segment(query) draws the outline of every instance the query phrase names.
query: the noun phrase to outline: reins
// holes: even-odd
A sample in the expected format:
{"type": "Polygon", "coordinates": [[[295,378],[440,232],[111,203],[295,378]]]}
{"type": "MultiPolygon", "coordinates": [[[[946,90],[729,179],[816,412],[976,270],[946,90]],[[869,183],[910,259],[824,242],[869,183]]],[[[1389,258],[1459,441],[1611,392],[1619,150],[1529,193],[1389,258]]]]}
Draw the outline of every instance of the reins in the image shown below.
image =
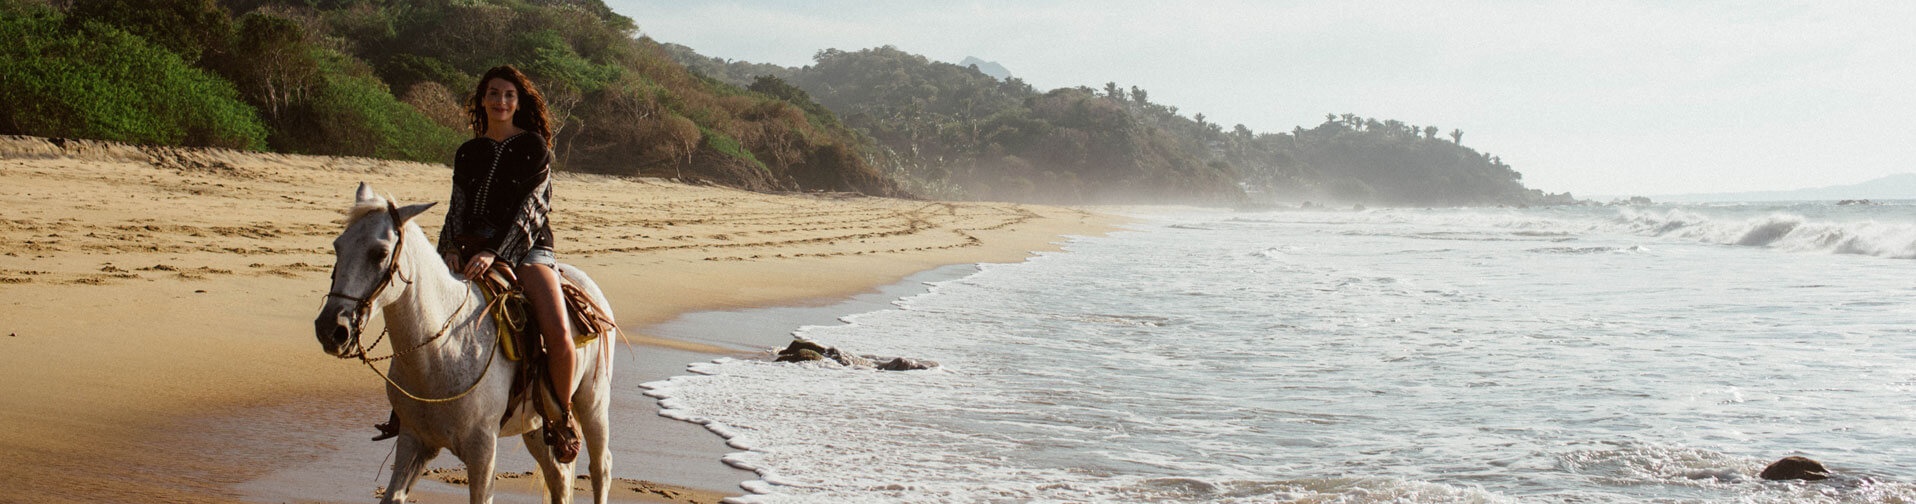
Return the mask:
{"type": "MultiPolygon", "coordinates": [[[[457,400],[471,394],[490,372],[499,344],[495,341],[484,360],[485,365],[480,376],[460,392],[444,398],[427,398],[409,391],[376,367],[373,363],[397,358],[421,349],[447,335],[461,311],[469,304],[473,296],[470,289],[437,332],[410,348],[379,357],[367,357],[368,352],[376,348],[389,335],[390,327],[383,327],[380,333],[370,345],[362,345],[358,335],[363,334],[365,324],[369,320],[373,303],[396,278],[410,286],[415,282],[401,271],[399,263],[406,241],[402,221],[395,206],[388,202],[388,213],[392,220],[399,238],[382,273],[381,280],[367,296],[359,297],[330,290],[326,297],[347,299],[355,302],[352,318],[354,347],[352,352],[337,357],[341,359],[356,358],[396,390],[407,397],[417,401],[429,403],[442,403],[457,400]]],[[[486,305],[480,313],[488,313],[495,307],[496,299],[486,305]]]]}

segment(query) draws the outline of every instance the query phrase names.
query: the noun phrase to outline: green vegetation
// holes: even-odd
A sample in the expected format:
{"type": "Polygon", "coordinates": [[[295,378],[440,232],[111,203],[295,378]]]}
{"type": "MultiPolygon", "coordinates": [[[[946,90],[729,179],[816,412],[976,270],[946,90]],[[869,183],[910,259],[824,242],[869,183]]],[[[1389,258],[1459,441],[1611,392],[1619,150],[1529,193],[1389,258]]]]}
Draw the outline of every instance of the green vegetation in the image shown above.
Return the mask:
{"type": "Polygon", "coordinates": [[[1455,131],[1452,139],[1437,138],[1435,126],[1418,127],[1393,120],[1380,121],[1346,114],[1328,115],[1326,121],[1313,129],[1296,129],[1292,133],[1272,135],[1236,135],[1244,154],[1232,158],[1248,166],[1285,165],[1304,167],[1319,174],[1315,178],[1323,193],[1347,201],[1371,201],[1402,205],[1470,205],[1568,203],[1568,195],[1555,197],[1522,187],[1522,176],[1499,158],[1460,145],[1461,131],[1455,131]]]}
{"type": "Polygon", "coordinates": [[[146,143],[240,147],[309,154],[352,155],[445,163],[470,133],[464,101],[486,69],[510,63],[528,74],[545,95],[553,118],[555,153],[560,169],[697,179],[758,190],[827,190],[896,195],[896,186],[874,168],[859,137],[793,86],[770,82],[751,90],[689,73],[652,40],[633,37],[637,25],[595,0],[95,0],[58,8],[43,0],[0,0],[0,36],[25,42],[0,48],[1,133],[86,137],[146,143]]]}
{"type": "Polygon", "coordinates": [[[396,99],[383,83],[362,67],[336,53],[321,52],[315,55],[319,59],[319,78],[312,82],[309,98],[284,109],[275,122],[277,128],[271,142],[276,149],[292,152],[350,155],[435,162],[443,162],[469,135],[428,119],[422,111],[396,99]]]}
{"type": "Polygon", "coordinates": [[[1146,90],[1109,84],[1040,91],[1016,78],[994,79],[973,67],[937,62],[887,46],[859,51],[821,50],[810,67],[793,68],[709,58],[685,47],[634,37],[637,24],[593,0],[0,0],[0,39],[20,42],[0,46],[0,133],[97,138],[141,143],[212,146],[444,162],[470,134],[465,101],[486,69],[509,63],[528,73],[546,96],[553,120],[555,156],[560,169],[626,175],[667,176],[764,191],[811,190],[1049,202],[1254,202],[1288,198],[1405,205],[1533,204],[1569,200],[1522,187],[1521,175],[1497,157],[1461,145],[1461,130],[1439,138],[1439,128],[1342,114],[1314,127],[1270,134],[1217,124],[1150,100],[1146,90]]]}
{"type": "Polygon", "coordinates": [[[181,56],[107,24],[67,17],[49,8],[9,4],[0,6],[0,40],[12,41],[0,46],[0,105],[0,132],[103,139],[135,143],[203,145],[247,149],[263,149],[267,132],[252,107],[242,101],[231,84],[203,70],[188,65],[181,56]]]}
{"type": "Polygon", "coordinates": [[[938,62],[888,46],[853,52],[830,50],[818,52],[812,65],[797,69],[704,57],[681,45],[667,49],[693,70],[738,86],[765,80],[793,83],[877,145],[877,159],[900,184],[916,193],[946,198],[979,198],[1053,202],[1255,202],[1276,199],[1333,199],[1348,202],[1406,205],[1538,204],[1570,202],[1569,195],[1548,195],[1522,187],[1520,174],[1497,158],[1461,145],[1461,130],[1446,141],[1435,136],[1439,128],[1341,115],[1313,128],[1280,133],[1256,133],[1239,124],[1228,131],[1198,113],[1186,118],[1177,107],[1151,102],[1147,91],[1108,83],[1101,89],[1078,87],[1039,92],[1015,77],[1000,81],[970,67],[938,62]]]}
{"type": "Polygon", "coordinates": [[[701,128],[700,132],[705,140],[706,146],[722,155],[733,159],[740,163],[753,167],[761,171],[765,171],[769,169],[748,151],[735,139],[721,132],[701,128]]]}

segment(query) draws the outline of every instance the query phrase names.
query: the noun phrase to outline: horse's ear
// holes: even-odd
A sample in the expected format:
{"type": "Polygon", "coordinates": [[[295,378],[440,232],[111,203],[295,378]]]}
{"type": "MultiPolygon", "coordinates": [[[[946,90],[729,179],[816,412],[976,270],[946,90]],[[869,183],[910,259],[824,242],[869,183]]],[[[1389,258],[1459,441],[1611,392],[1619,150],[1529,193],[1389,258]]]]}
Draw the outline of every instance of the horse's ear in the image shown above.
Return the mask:
{"type": "Polygon", "coordinates": [[[436,202],[428,202],[426,203],[416,204],[392,210],[397,219],[397,223],[402,225],[423,213],[436,204],[436,202]]]}
{"type": "Polygon", "coordinates": [[[361,182],[357,188],[355,197],[357,204],[366,204],[375,201],[378,197],[371,187],[369,183],[361,182]]]}

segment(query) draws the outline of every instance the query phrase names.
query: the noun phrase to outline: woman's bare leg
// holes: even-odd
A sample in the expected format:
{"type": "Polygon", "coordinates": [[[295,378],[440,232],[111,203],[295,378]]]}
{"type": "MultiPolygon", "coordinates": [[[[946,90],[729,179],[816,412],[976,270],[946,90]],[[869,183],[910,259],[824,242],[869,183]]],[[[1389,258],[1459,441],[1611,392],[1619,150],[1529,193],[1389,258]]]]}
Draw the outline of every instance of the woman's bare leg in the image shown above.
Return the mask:
{"type": "Polygon", "coordinates": [[[560,292],[560,281],[555,268],[536,264],[518,266],[515,271],[543,334],[542,338],[546,349],[549,375],[554,391],[559,394],[558,400],[562,408],[570,412],[573,374],[576,368],[574,345],[568,329],[569,320],[564,311],[564,302],[560,292]]]}

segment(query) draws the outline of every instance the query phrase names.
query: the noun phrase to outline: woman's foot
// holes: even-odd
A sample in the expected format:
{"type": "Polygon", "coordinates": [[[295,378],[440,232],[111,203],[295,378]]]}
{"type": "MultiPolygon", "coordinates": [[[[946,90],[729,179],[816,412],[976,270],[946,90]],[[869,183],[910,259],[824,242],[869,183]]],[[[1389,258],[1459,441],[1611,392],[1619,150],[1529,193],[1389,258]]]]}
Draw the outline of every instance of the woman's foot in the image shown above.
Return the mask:
{"type": "Polygon", "coordinates": [[[572,463],[580,453],[581,445],[578,433],[578,427],[570,412],[563,412],[559,421],[548,420],[544,427],[544,442],[552,448],[554,459],[560,463],[572,463]]]}
{"type": "Polygon", "coordinates": [[[375,428],[379,430],[380,434],[370,439],[373,441],[380,441],[398,436],[400,422],[395,412],[390,412],[388,420],[384,423],[375,424],[375,428]]]}

